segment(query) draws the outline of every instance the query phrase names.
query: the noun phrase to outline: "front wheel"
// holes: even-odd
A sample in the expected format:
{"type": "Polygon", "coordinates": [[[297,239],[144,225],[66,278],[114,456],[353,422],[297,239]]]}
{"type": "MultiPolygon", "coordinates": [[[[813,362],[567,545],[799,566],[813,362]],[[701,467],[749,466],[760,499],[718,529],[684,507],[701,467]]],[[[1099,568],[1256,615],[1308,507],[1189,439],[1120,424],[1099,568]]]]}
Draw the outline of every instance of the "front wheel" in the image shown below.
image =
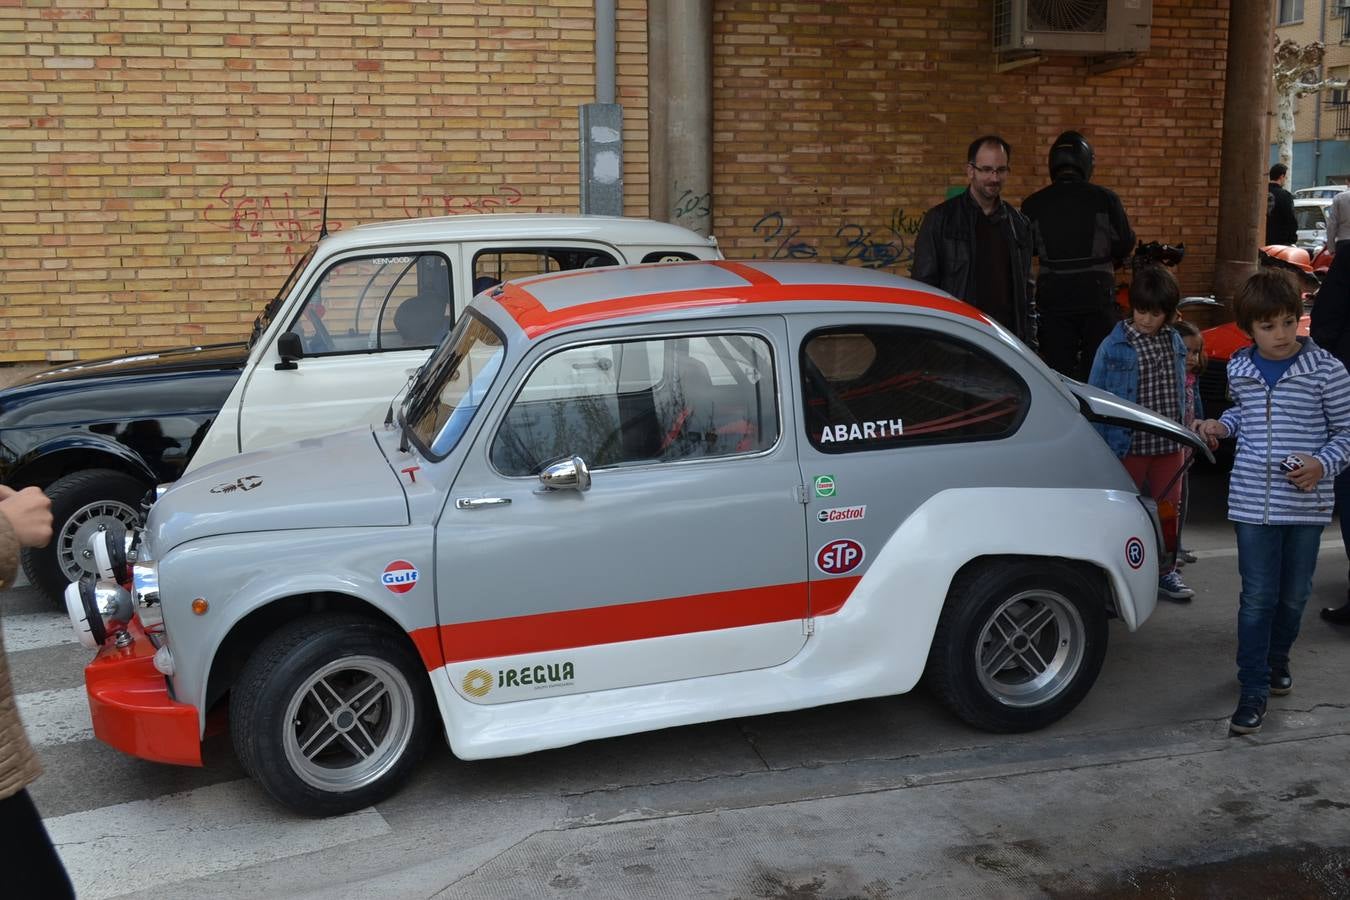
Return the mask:
{"type": "Polygon", "coordinates": [[[420,662],[403,637],[378,624],[356,616],[331,614],[301,618],[267,638],[249,659],[230,693],[230,730],[237,755],[246,770],[279,802],[302,815],[324,816],[348,813],[389,797],[410,774],[423,749],[429,711],[427,675],[420,662]]]}
{"type": "Polygon", "coordinates": [[[53,538],[44,548],[24,548],[21,561],[29,581],[53,602],[62,603],[66,586],[88,572],[97,572],[88,544],[89,536],[102,529],[120,531],[141,525],[140,504],[151,486],[142,480],[120,471],[105,469],[93,469],[69,474],[52,483],[45,491],[50,499],[53,518],[53,538]]]}
{"type": "Polygon", "coordinates": [[[1075,567],[1048,560],[997,561],[962,573],[953,583],[937,627],[929,657],[927,677],[940,699],[958,716],[978,728],[995,732],[1018,732],[1039,729],[1063,717],[1081,701],[1096,680],[1105,657],[1108,635],[1105,599],[1099,584],[1075,567]]]}

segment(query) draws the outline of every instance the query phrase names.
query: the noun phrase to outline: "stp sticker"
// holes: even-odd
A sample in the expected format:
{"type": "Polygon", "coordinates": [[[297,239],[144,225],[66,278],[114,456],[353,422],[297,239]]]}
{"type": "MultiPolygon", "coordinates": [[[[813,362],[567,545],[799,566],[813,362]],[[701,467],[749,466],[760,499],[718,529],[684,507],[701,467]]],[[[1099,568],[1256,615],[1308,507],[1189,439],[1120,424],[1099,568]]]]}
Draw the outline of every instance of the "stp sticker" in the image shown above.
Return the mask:
{"type": "Polygon", "coordinates": [[[1137,570],[1142,566],[1145,560],[1145,546],[1142,540],[1138,536],[1133,536],[1127,540],[1125,547],[1125,555],[1128,565],[1132,568],[1137,570]]]}
{"type": "Polygon", "coordinates": [[[854,506],[824,509],[817,511],[817,520],[823,524],[828,524],[861,520],[865,518],[866,505],[854,506]]]}
{"type": "Polygon", "coordinates": [[[417,583],[419,576],[418,570],[411,562],[404,560],[396,560],[389,563],[381,576],[381,581],[388,590],[395,593],[405,593],[411,590],[417,583]]]}
{"type": "Polygon", "coordinates": [[[861,544],[851,539],[841,539],[826,544],[819,549],[815,557],[815,564],[821,572],[830,575],[844,574],[857,568],[864,560],[865,550],[861,544]]]}
{"type": "Polygon", "coordinates": [[[817,497],[831,497],[835,495],[836,491],[836,484],[833,476],[829,475],[819,475],[814,478],[814,492],[817,497]]]}

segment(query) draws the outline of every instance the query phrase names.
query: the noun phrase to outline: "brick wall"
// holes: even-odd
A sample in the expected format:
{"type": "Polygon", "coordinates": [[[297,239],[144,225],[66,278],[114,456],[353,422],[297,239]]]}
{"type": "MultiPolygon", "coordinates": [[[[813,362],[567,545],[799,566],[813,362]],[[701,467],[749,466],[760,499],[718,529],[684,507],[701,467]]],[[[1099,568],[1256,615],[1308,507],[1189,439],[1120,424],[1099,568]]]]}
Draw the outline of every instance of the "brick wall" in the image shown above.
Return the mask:
{"type": "Polygon", "coordinates": [[[965,147],[979,133],[1000,132],[1015,148],[1005,197],[1015,203],[1047,182],[1046,155],[1053,138],[1068,127],[1083,131],[1096,150],[1096,181],[1119,192],[1140,239],[1185,243],[1189,254],[1177,273],[1185,292],[1208,292],[1214,271],[1227,7],[1204,0],[1155,0],[1151,51],[1135,65],[1095,75],[1082,61],[1064,57],[996,74],[991,50],[992,2],[968,0],[937,5],[917,0],[848,3],[759,2],[717,3],[715,19],[715,230],[728,255],[809,257],[876,264],[906,274],[920,214],[943,199],[948,186],[963,184],[965,147]]]}
{"type": "MultiPolygon", "coordinates": [[[[0,272],[6,296],[0,315],[0,363],[90,357],[137,348],[238,339],[295,254],[317,233],[330,102],[336,98],[329,219],[344,226],[408,215],[501,208],[575,213],[578,201],[576,106],[593,99],[593,0],[528,3],[292,2],[288,0],[0,0],[0,272]]],[[[1001,131],[1016,147],[1008,197],[1016,202],[1044,182],[1047,144],[1063,128],[1080,127],[1097,146],[1098,181],[1119,190],[1142,239],[1185,240],[1190,253],[1179,274],[1188,292],[1208,289],[1213,268],[1226,10],[1205,0],[1154,0],[1153,50],[1137,65],[1097,75],[1070,59],[995,74],[991,49],[992,0],[880,0],[827,3],[715,0],[715,231],[730,256],[806,255],[908,271],[908,249],[922,212],[962,180],[963,148],[978,132],[1001,131]]],[[[625,108],[625,206],[631,215],[647,215],[646,0],[618,0],[618,98],[625,108]]]]}
{"type": "MultiPolygon", "coordinates": [[[[336,100],[329,209],[330,228],[406,216],[508,208],[575,214],[578,204],[577,105],[594,100],[593,1],[296,3],[289,0],[0,0],[0,273],[6,294],[0,316],[0,362],[99,356],[132,349],[240,339],[259,306],[285,275],[288,261],[318,233],[329,112],[336,100]]],[[[632,214],[646,214],[646,0],[619,0],[619,100],[628,108],[626,202],[632,214]]]]}

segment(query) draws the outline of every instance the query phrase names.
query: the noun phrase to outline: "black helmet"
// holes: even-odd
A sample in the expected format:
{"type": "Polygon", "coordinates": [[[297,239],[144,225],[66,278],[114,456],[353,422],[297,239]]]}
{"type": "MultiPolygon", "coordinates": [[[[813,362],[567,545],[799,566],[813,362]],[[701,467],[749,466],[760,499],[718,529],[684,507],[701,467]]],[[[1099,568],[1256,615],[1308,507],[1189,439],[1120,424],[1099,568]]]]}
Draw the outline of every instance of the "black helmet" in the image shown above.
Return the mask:
{"type": "Polygon", "coordinates": [[[1049,169],[1052,178],[1056,177],[1062,169],[1075,169],[1084,180],[1090,180],[1093,168],[1094,156],[1091,146],[1081,134],[1075,131],[1066,131],[1056,139],[1049,152],[1049,169]]]}

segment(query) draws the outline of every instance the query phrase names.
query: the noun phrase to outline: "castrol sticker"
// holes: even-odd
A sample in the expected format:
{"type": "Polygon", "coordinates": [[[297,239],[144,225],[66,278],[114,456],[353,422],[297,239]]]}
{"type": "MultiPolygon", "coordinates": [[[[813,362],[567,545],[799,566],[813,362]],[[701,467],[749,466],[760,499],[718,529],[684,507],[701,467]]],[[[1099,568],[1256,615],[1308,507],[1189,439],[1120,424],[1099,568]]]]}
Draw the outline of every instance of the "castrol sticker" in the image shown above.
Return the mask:
{"type": "Polygon", "coordinates": [[[1127,540],[1125,547],[1125,555],[1128,565],[1133,569],[1139,569],[1143,564],[1145,560],[1145,546],[1142,540],[1138,536],[1133,536],[1127,540]]]}
{"type": "Polygon", "coordinates": [[[857,568],[863,561],[866,552],[861,544],[851,539],[842,539],[827,543],[818,550],[815,556],[815,565],[823,573],[829,575],[845,574],[857,568]]]}
{"type": "Polygon", "coordinates": [[[866,505],[831,508],[819,510],[816,515],[819,522],[823,524],[829,524],[862,520],[865,516],[866,505]]]}
{"type": "Polygon", "coordinates": [[[386,566],[380,580],[389,591],[396,593],[405,593],[411,590],[416,584],[419,578],[419,571],[411,562],[404,560],[395,560],[386,566]]]}

